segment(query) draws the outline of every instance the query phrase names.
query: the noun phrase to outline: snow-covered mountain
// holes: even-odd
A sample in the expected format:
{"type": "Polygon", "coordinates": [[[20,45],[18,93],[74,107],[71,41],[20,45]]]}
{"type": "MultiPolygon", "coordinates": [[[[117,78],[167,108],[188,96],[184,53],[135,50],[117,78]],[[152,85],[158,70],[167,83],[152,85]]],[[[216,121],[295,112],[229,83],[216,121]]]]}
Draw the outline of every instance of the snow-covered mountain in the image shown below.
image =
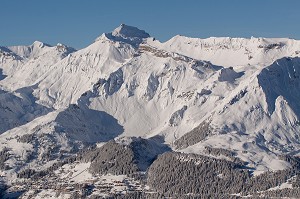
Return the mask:
{"type": "MultiPolygon", "coordinates": [[[[0,162],[1,174],[9,185],[19,182],[20,174],[33,168],[38,172],[46,170],[57,164],[75,156],[95,144],[102,150],[110,140],[115,139],[117,144],[128,146],[136,155],[136,150],[143,149],[157,155],[170,149],[185,154],[196,154],[200,156],[242,162],[246,169],[256,175],[265,172],[294,169],[300,147],[299,133],[300,129],[300,102],[300,41],[283,38],[210,38],[204,39],[175,36],[163,44],[144,31],[137,28],[122,24],[112,32],[103,34],[87,47],[79,50],[60,44],[52,46],[38,41],[29,46],[0,47],[0,149],[1,153],[0,162]],[[135,136],[147,141],[140,142],[143,147],[134,147],[135,136]]],[[[95,165],[92,158],[79,163],[82,159],[70,162],[74,165],[95,165]]],[[[144,154],[139,156],[138,161],[149,161],[149,157],[144,154]]],[[[200,159],[193,155],[189,158],[200,159]]],[[[92,154],[99,153],[96,149],[92,154]]],[[[82,169],[87,172],[87,167],[82,169]]]]}

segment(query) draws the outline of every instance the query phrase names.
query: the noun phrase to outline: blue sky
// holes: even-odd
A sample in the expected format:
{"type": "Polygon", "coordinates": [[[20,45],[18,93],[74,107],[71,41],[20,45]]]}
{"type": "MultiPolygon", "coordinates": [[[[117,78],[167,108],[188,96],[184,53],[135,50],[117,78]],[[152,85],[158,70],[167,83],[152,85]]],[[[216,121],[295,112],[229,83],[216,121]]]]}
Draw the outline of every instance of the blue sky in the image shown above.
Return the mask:
{"type": "Polygon", "coordinates": [[[123,23],[143,29],[151,35],[161,41],[165,41],[178,34],[187,36],[204,38],[212,36],[251,37],[251,36],[262,37],[287,37],[300,39],[300,14],[299,10],[300,6],[300,0],[183,0],[153,0],[149,1],[127,0],[104,1],[100,0],[51,0],[47,1],[37,0],[1,0],[0,11],[0,45],[4,46],[15,45],[28,45],[37,40],[54,45],[59,42],[78,48],[82,48],[88,45],[98,36],[104,32],[109,32],[118,26],[123,23]]]}

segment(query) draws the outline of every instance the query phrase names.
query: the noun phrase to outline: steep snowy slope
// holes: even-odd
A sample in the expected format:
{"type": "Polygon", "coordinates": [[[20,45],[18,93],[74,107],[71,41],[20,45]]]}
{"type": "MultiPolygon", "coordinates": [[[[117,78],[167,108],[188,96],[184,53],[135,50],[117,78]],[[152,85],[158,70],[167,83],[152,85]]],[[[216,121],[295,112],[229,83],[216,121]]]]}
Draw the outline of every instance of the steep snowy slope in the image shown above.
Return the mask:
{"type": "Polygon", "coordinates": [[[1,65],[3,68],[3,72],[6,76],[5,80],[2,81],[0,85],[6,87],[7,90],[16,90],[16,89],[33,85],[38,78],[50,70],[53,65],[64,58],[69,54],[76,51],[72,48],[62,44],[58,44],[52,47],[53,46],[36,41],[32,45],[28,46],[15,46],[3,48],[8,50],[11,53],[2,55],[2,60],[1,65]]]}
{"type": "Polygon", "coordinates": [[[49,71],[53,64],[64,58],[68,54],[75,51],[74,49],[60,44],[54,47],[36,41],[32,45],[28,46],[1,47],[1,51],[0,55],[1,61],[0,65],[1,69],[0,86],[0,119],[1,123],[0,130],[0,134],[10,129],[24,124],[38,117],[47,113],[52,110],[52,108],[41,105],[36,102],[37,98],[32,94],[37,87],[35,83],[36,79],[48,71],[49,71]]]}
{"type": "Polygon", "coordinates": [[[26,88],[19,89],[13,92],[9,92],[1,90],[0,91],[0,134],[8,130],[21,125],[25,124],[34,119],[51,111],[53,109],[48,108],[36,103],[36,98],[32,95],[33,89],[30,87],[26,88]]]}
{"type": "Polygon", "coordinates": [[[100,109],[115,115],[124,126],[126,135],[132,136],[145,135],[154,131],[161,132],[174,126],[179,126],[183,129],[187,127],[183,125],[179,125],[186,109],[186,105],[190,104],[189,100],[195,93],[195,84],[202,89],[202,83],[214,74],[220,67],[214,66],[209,63],[195,60],[176,54],[170,54],[165,52],[161,52],[150,48],[146,45],[140,46],[140,54],[129,61],[114,72],[106,79],[100,79],[91,92],[88,92],[86,96],[81,97],[79,102],[89,104],[92,109],[100,109]],[[138,124],[135,123],[139,120],[138,124]],[[171,119],[173,113],[173,119],[171,119]]]}
{"type": "Polygon", "coordinates": [[[75,103],[82,94],[91,88],[93,84],[97,82],[99,78],[106,77],[118,67],[124,63],[128,59],[132,57],[135,52],[134,47],[125,43],[113,42],[104,36],[86,48],[71,54],[59,62],[52,66],[52,68],[36,80],[38,84],[38,88],[35,93],[39,98],[40,103],[57,108],[66,107],[70,103],[75,103]]]}
{"type": "MultiPolygon", "coordinates": [[[[1,76],[8,74],[12,74],[18,67],[24,64],[23,58],[18,55],[10,50],[9,48],[0,46],[0,60],[1,66],[0,64],[1,70],[1,76]]],[[[1,81],[3,78],[2,76],[1,81]]]]}
{"type": "MultiPolygon", "coordinates": [[[[81,98],[79,102],[86,102],[94,109],[103,110],[115,116],[125,128],[124,135],[133,136],[142,136],[150,137],[157,134],[164,135],[167,142],[171,144],[175,140],[199,125],[202,121],[209,121],[213,129],[213,134],[217,140],[207,141],[213,147],[232,149],[239,151],[238,155],[246,161],[257,163],[261,156],[269,156],[269,151],[283,153],[293,152],[295,148],[299,148],[298,136],[299,126],[297,98],[298,82],[297,76],[299,64],[298,58],[290,59],[284,58],[263,69],[249,69],[245,72],[236,72],[231,68],[221,68],[202,62],[196,67],[203,71],[195,70],[194,60],[190,63],[181,60],[175,61],[169,57],[154,57],[148,52],[143,52],[140,57],[147,62],[132,62],[137,60],[132,60],[112,74],[107,80],[103,80],[89,93],[81,98]],[[117,83],[117,87],[111,87],[111,83],[117,83]],[[260,155],[252,158],[252,153],[260,155]],[[117,89],[110,93],[109,88],[117,89]],[[176,66],[175,68],[169,67],[166,71],[166,66],[176,66]],[[147,58],[150,54],[151,60],[147,58]],[[135,75],[138,69],[139,74],[135,75]],[[249,153],[245,154],[248,149],[249,153]]],[[[273,169],[284,168],[285,166],[274,165],[267,160],[259,163],[273,169]]],[[[197,147],[191,147],[193,152],[202,153],[197,147]]],[[[277,156],[271,153],[270,158],[277,156]]]]}
{"type": "MultiPolygon", "coordinates": [[[[215,129],[215,133],[224,135],[215,135],[210,139],[205,142],[210,144],[215,147],[239,150],[241,157],[251,157],[250,160],[258,164],[257,159],[265,158],[260,164],[267,164],[271,161],[274,161],[276,155],[283,153],[296,154],[299,147],[299,135],[300,129],[299,124],[299,104],[297,99],[299,99],[299,67],[300,65],[299,58],[283,58],[264,68],[252,79],[246,82],[241,83],[239,87],[218,107],[216,108],[216,112],[212,115],[211,124],[215,129]],[[256,158],[257,155],[261,158],[256,158]]],[[[273,162],[268,164],[275,169],[280,165],[273,162]]]]}

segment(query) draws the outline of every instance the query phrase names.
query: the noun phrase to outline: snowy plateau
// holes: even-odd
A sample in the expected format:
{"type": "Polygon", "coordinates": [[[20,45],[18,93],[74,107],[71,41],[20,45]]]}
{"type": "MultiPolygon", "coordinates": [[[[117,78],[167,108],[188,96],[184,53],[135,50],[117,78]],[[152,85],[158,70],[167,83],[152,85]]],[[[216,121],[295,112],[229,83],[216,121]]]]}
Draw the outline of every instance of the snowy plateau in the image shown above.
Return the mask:
{"type": "Polygon", "coordinates": [[[178,35],[163,43],[138,28],[122,24],[111,32],[100,35],[91,45],[79,50],[60,44],[53,46],[37,41],[28,46],[16,46],[0,47],[0,197],[8,198],[196,198],[300,198],[300,57],[300,41],[286,38],[244,38],[214,37],[203,39],[178,35]]]}

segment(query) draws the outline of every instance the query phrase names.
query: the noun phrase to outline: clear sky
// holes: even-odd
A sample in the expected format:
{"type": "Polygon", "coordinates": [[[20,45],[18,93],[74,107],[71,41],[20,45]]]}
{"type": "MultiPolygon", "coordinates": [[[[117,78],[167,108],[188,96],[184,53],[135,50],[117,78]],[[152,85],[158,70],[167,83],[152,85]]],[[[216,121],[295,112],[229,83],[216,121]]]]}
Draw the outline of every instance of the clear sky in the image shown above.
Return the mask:
{"type": "Polygon", "coordinates": [[[178,34],[187,36],[204,38],[212,36],[251,37],[286,37],[300,39],[300,0],[181,0],[105,0],[2,0],[0,2],[0,45],[4,46],[17,45],[28,45],[37,40],[54,45],[60,42],[79,49],[88,45],[98,36],[104,32],[110,32],[122,23],[134,26],[144,30],[154,37],[161,41],[165,41],[178,34]]]}

